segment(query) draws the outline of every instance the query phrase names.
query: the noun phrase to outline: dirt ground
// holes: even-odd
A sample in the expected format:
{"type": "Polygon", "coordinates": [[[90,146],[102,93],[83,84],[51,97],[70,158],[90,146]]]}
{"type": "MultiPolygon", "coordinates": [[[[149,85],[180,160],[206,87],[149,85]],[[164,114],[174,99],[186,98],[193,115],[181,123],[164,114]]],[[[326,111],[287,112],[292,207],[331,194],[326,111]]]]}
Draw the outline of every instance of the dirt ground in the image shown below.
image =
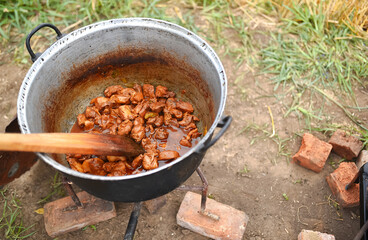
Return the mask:
{"type": "MultiPolygon", "coordinates": [[[[278,146],[270,137],[259,139],[260,133],[255,131],[240,132],[246,126],[253,123],[259,126],[268,124],[267,130],[272,133],[270,116],[268,106],[272,110],[276,132],[280,139],[293,138],[285,145],[292,156],[299,148],[302,138],[295,133],[302,134],[305,126],[304,121],[292,114],[284,118],[286,109],[284,104],[289,104],[293,100],[289,95],[279,100],[275,97],[282,92],[275,92],[265,76],[259,76],[244,69],[246,73],[240,84],[235,84],[235,80],[239,75],[233,68],[234,63],[229,58],[221,57],[228,76],[228,95],[225,114],[233,116],[233,123],[226,133],[207,153],[201,165],[209,184],[209,193],[215,200],[245,212],[250,217],[243,239],[257,240],[266,239],[296,239],[299,232],[303,229],[309,229],[334,234],[337,240],[352,239],[359,230],[359,207],[337,210],[328,199],[334,199],[325,179],[334,169],[331,163],[337,163],[341,158],[332,153],[321,173],[316,173],[289,162],[291,157],[280,157],[278,146]],[[288,196],[288,201],[283,197],[284,193],[288,196]],[[246,165],[247,171],[242,171],[246,165]]],[[[45,230],[43,216],[33,212],[43,206],[36,203],[52,191],[51,183],[56,172],[39,159],[32,169],[8,185],[8,194],[14,192],[22,204],[23,222],[25,226],[35,224],[31,231],[37,231],[30,239],[50,239],[45,230]]],[[[167,204],[155,214],[151,214],[143,207],[134,239],[208,239],[176,225],[176,216],[185,191],[175,190],[167,195],[167,204]]],[[[9,56],[2,54],[0,69],[0,126],[2,130],[16,113],[16,100],[19,87],[28,69],[12,64],[9,56]]],[[[129,219],[133,204],[125,203],[115,203],[118,217],[96,224],[96,230],[89,228],[58,236],[58,240],[75,239],[122,239],[129,219]]],[[[330,113],[330,122],[349,123],[340,109],[334,105],[324,103],[325,111],[330,113]]],[[[359,103],[363,107],[368,101],[367,89],[357,88],[355,92],[359,103]]],[[[187,180],[186,185],[201,185],[199,177],[195,173],[187,180]]],[[[367,124],[368,112],[357,112],[358,117],[367,124]]],[[[313,133],[321,139],[327,141],[329,136],[317,133],[313,133]]],[[[60,196],[55,196],[50,200],[56,200],[60,196]]]]}

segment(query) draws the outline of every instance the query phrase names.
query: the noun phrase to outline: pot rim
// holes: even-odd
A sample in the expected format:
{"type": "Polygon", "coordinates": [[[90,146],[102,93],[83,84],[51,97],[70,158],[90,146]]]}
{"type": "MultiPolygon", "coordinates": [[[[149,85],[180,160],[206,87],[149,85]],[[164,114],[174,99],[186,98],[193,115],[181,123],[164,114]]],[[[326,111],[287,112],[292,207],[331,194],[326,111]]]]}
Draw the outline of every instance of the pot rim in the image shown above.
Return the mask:
{"type": "Polygon", "coordinates": [[[59,163],[44,153],[36,153],[40,158],[59,171],[72,176],[86,179],[95,180],[111,181],[124,180],[148,176],[165,169],[168,169],[175,164],[186,159],[187,157],[201,149],[213,133],[223,113],[225,105],[227,92],[227,80],[224,68],[218,56],[208,43],[194,33],[185,28],[173,23],[162,20],[150,18],[123,18],[119,19],[112,19],[91,24],[73,31],[63,36],[63,38],[58,40],[47,49],[33,64],[26,75],[23,81],[18,95],[17,108],[18,121],[22,134],[27,134],[31,133],[26,117],[27,108],[26,101],[28,94],[30,94],[30,84],[39,71],[43,66],[43,62],[53,57],[62,49],[74,41],[92,33],[99,31],[117,27],[139,27],[155,28],[161,30],[170,32],[173,34],[179,35],[195,45],[199,46],[203,52],[210,60],[216,69],[221,81],[221,99],[217,114],[210,128],[207,133],[199,142],[196,146],[192,148],[182,156],[169,163],[152,170],[137,174],[122,176],[101,176],[78,172],[59,163]]]}

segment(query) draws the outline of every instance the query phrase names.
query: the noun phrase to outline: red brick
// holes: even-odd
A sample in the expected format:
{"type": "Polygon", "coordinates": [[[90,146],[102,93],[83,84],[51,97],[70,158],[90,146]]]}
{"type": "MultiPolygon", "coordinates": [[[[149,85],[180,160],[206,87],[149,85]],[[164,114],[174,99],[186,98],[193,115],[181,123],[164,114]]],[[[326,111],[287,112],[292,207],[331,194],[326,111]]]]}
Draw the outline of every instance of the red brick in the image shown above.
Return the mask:
{"type": "Polygon", "coordinates": [[[210,213],[219,216],[219,220],[213,219],[200,213],[201,195],[191,192],[187,192],[181,205],[177,215],[177,224],[207,237],[217,240],[242,240],[249,218],[245,213],[234,208],[211,199],[207,199],[206,210],[210,213]]]}
{"type": "Polygon", "coordinates": [[[298,152],[292,157],[294,162],[304,167],[316,172],[320,172],[324,166],[327,159],[331,151],[332,147],[329,143],[320,140],[311,134],[305,133],[303,137],[301,146],[298,152]]]}
{"type": "Polygon", "coordinates": [[[333,147],[333,151],[339,155],[340,156],[348,160],[352,160],[354,158],[358,156],[363,147],[363,143],[356,137],[347,135],[343,130],[338,129],[331,137],[329,141],[329,142],[333,147]]]}
{"type": "Polygon", "coordinates": [[[329,186],[334,196],[335,196],[342,207],[351,207],[359,205],[359,184],[355,184],[348,190],[345,189],[346,185],[351,182],[354,177],[358,171],[358,169],[355,164],[356,163],[350,162],[342,162],[336,170],[332,173],[326,177],[329,186]]]}
{"type": "Polygon", "coordinates": [[[335,240],[335,239],[334,235],[327,234],[309,230],[304,230],[304,229],[299,233],[298,238],[298,240],[335,240]]]}
{"type": "Polygon", "coordinates": [[[150,200],[144,202],[144,206],[146,207],[150,214],[154,214],[155,213],[166,204],[166,195],[164,195],[157,198],[150,200]]]}
{"type": "Polygon", "coordinates": [[[360,169],[364,164],[368,162],[368,151],[364,150],[363,149],[360,153],[358,158],[356,162],[357,168],[360,169]]]}
{"type": "Polygon", "coordinates": [[[111,202],[97,198],[85,192],[79,192],[77,195],[84,206],[83,208],[78,208],[69,196],[46,204],[44,207],[45,212],[44,215],[44,219],[46,231],[50,237],[55,237],[62,234],[80,229],[86,226],[110,219],[116,216],[116,210],[113,202],[111,202]]]}

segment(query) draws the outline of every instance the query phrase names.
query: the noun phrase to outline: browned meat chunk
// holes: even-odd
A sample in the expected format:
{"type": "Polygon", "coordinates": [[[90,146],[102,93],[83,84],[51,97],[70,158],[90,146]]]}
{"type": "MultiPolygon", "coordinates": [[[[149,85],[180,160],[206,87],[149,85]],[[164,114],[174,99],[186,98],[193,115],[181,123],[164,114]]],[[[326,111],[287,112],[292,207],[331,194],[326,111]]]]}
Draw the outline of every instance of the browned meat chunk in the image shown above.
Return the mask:
{"type": "Polygon", "coordinates": [[[146,98],[155,98],[154,87],[153,85],[148,84],[144,84],[143,87],[143,96],[146,98]]]}
{"type": "Polygon", "coordinates": [[[182,120],[178,122],[180,126],[187,126],[191,124],[193,119],[193,115],[189,114],[190,113],[185,112],[182,120]]]}
{"type": "Polygon", "coordinates": [[[72,169],[80,172],[84,172],[84,170],[81,163],[75,158],[67,158],[67,160],[69,164],[72,169]]]}
{"type": "Polygon", "coordinates": [[[134,108],[134,112],[139,115],[139,116],[144,117],[147,112],[149,108],[149,102],[147,101],[143,101],[141,102],[134,108]]]}
{"type": "Polygon", "coordinates": [[[120,124],[119,123],[118,130],[118,135],[128,135],[132,129],[133,127],[133,123],[129,120],[125,120],[125,121],[120,124]]]}
{"type": "Polygon", "coordinates": [[[178,158],[180,156],[178,152],[171,150],[165,150],[167,151],[163,151],[159,153],[158,160],[170,160],[178,158]]]}
{"type": "Polygon", "coordinates": [[[155,121],[154,124],[156,127],[161,127],[163,125],[164,121],[164,117],[162,116],[158,116],[155,121]]]}
{"type": "Polygon", "coordinates": [[[150,170],[154,169],[158,167],[158,162],[157,158],[154,153],[145,153],[143,157],[142,165],[145,170],[150,170]]]}
{"type": "Polygon", "coordinates": [[[154,137],[155,139],[164,140],[168,138],[169,134],[166,130],[167,129],[162,128],[158,128],[155,132],[154,137]]]}
{"type": "Polygon", "coordinates": [[[179,110],[174,108],[170,108],[169,110],[171,114],[175,116],[175,118],[180,119],[183,117],[183,113],[179,110]]]}
{"type": "Polygon", "coordinates": [[[117,135],[117,132],[118,126],[119,125],[116,124],[112,125],[109,129],[109,134],[113,135],[117,135]]]}
{"type": "Polygon", "coordinates": [[[104,92],[104,94],[106,97],[110,97],[115,94],[124,89],[123,88],[123,87],[119,85],[115,85],[113,86],[107,87],[104,92]]]}
{"type": "Polygon", "coordinates": [[[84,172],[96,175],[101,175],[103,176],[107,174],[103,168],[104,161],[102,159],[98,158],[90,158],[92,159],[88,159],[83,162],[82,167],[84,171],[84,172]]]}
{"type": "Polygon", "coordinates": [[[162,97],[164,98],[175,97],[175,93],[173,92],[168,91],[167,87],[161,86],[160,85],[156,87],[156,97],[162,97]]]}
{"type": "Polygon", "coordinates": [[[119,161],[117,162],[108,162],[103,165],[103,169],[107,172],[111,172],[107,175],[110,176],[122,176],[126,174],[126,167],[125,162],[119,161]]]}
{"type": "Polygon", "coordinates": [[[119,116],[123,119],[122,120],[130,119],[128,120],[133,120],[136,116],[136,114],[132,112],[131,107],[128,105],[123,105],[118,108],[119,111],[118,112],[119,116]]]}
{"type": "Polygon", "coordinates": [[[113,162],[122,161],[126,161],[127,159],[127,157],[123,156],[108,156],[106,157],[108,161],[113,162]]]}
{"type": "Polygon", "coordinates": [[[134,95],[133,93],[130,99],[132,103],[133,104],[137,104],[143,100],[143,94],[140,92],[134,92],[134,95]]]}
{"type": "Polygon", "coordinates": [[[174,98],[168,98],[166,102],[167,109],[168,108],[176,108],[176,99],[174,98]]]}
{"type": "Polygon", "coordinates": [[[100,116],[100,114],[98,110],[95,106],[91,106],[93,107],[87,107],[85,112],[85,116],[88,118],[94,118],[98,116],[100,116]]]}
{"type": "Polygon", "coordinates": [[[184,128],[185,130],[189,130],[197,128],[198,127],[194,124],[196,123],[191,122],[193,123],[191,123],[184,128]]]}
{"type": "Polygon", "coordinates": [[[110,102],[116,104],[129,104],[130,102],[130,96],[118,95],[114,95],[110,97],[110,102]]]}
{"type": "Polygon", "coordinates": [[[152,103],[149,105],[152,111],[158,113],[159,113],[164,109],[165,105],[165,103],[161,102],[156,102],[152,103]]]}
{"type": "Polygon", "coordinates": [[[145,127],[144,127],[141,125],[136,125],[136,127],[135,125],[131,131],[131,137],[138,142],[142,140],[145,135],[145,127]]]}
{"type": "Polygon", "coordinates": [[[92,99],[90,103],[95,105],[98,110],[99,111],[100,111],[105,107],[111,104],[111,101],[110,103],[109,98],[103,97],[99,97],[92,99]]]}
{"type": "Polygon", "coordinates": [[[128,96],[130,97],[134,95],[135,94],[135,90],[132,88],[124,88],[120,93],[124,96],[128,96]]]}
{"type": "Polygon", "coordinates": [[[85,120],[84,127],[85,132],[86,131],[91,130],[94,126],[94,122],[93,121],[87,120],[86,122],[85,120]]]}
{"type": "Polygon", "coordinates": [[[147,125],[151,125],[155,123],[155,122],[159,116],[154,116],[156,117],[151,117],[147,119],[146,123],[147,125]]]}
{"type": "Polygon", "coordinates": [[[86,116],[84,115],[86,114],[79,114],[77,117],[77,123],[79,127],[84,127],[84,125],[87,120],[86,116]]]}
{"type": "Polygon", "coordinates": [[[176,103],[177,109],[178,109],[184,112],[187,112],[192,113],[194,110],[192,104],[191,104],[187,102],[179,101],[176,103]]]}
{"type": "Polygon", "coordinates": [[[138,92],[143,93],[143,91],[142,86],[136,83],[135,83],[133,87],[134,90],[138,92]]]}
{"type": "Polygon", "coordinates": [[[200,136],[202,134],[200,133],[199,133],[197,128],[196,128],[192,130],[188,133],[188,138],[190,138],[194,139],[200,136]]]}
{"type": "Polygon", "coordinates": [[[131,166],[136,169],[137,168],[142,165],[143,155],[144,154],[141,154],[135,158],[132,162],[131,166]]]}
{"type": "Polygon", "coordinates": [[[135,118],[133,125],[134,123],[134,126],[143,125],[144,124],[144,120],[143,117],[139,117],[135,118]]]}
{"type": "Polygon", "coordinates": [[[180,142],[180,145],[185,146],[190,148],[191,147],[192,147],[191,139],[186,139],[188,138],[184,137],[180,140],[179,144],[180,142]]]}

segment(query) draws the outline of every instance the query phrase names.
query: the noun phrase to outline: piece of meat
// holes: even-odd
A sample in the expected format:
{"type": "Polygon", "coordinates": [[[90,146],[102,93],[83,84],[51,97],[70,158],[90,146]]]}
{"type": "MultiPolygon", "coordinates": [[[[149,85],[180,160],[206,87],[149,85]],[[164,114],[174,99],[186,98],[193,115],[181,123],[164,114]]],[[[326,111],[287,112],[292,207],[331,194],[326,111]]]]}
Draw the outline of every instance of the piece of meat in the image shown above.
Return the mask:
{"type": "Polygon", "coordinates": [[[149,102],[144,100],[138,104],[134,109],[134,112],[139,115],[139,116],[144,117],[147,112],[149,108],[149,102]]]}
{"type": "Polygon", "coordinates": [[[84,115],[86,114],[79,114],[77,117],[77,123],[79,127],[83,128],[85,123],[87,120],[86,116],[84,115]]]}
{"type": "Polygon", "coordinates": [[[185,112],[182,120],[178,122],[180,126],[187,126],[191,124],[193,119],[193,115],[189,114],[190,113],[185,112]]]}
{"type": "Polygon", "coordinates": [[[135,158],[134,159],[132,162],[131,166],[135,169],[141,166],[142,165],[143,155],[144,154],[141,154],[135,158]]]}
{"type": "Polygon", "coordinates": [[[197,128],[196,128],[192,130],[188,133],[187,137],[188,135],[188,138],[194,139],[202,135],[200,134],[202,133],[199,133],[197,128]]]}
{"type": "Polygon", "coordinates": [[[147,119],[146,124],[149,125],[150,125],[154,124],[159,116],[154,116],[156,117],[151,117],[147,119]]]}
{"type": "Polygon", "coordinates": [[[180,145],[187,147],[190,147],[188,148],[192,147],[191,139],[190,138],[188,139],[185,137],[184,137],[180,140],[179,144],[180,142],[180,145]]]}
{"type": "Polygon", "coordinates": [[[160,165],[158,165],[158,160],[154,153],[145,153],[143,156],[142,165],[145,170],[151,170],[156,168],[160,165]]]}
{"type": "Polygon", "coordinates": [[[91,106],[93,107],[87,107],[85,112],[85,116],[88,118],[94,118],[101,115],[98,110],[95,106],[91,106]]]}
{"type": "Polygon", "coordinates": [[[179,126],[179,124],[177,119],[176,118],[172,118],[169,122],[168,126],[180,127],[179,126]]]}
{"type": "Polygon", "coordinates": [[[164,108],[166,104],[162,102],[154,102],[150,104],[149,103],[150,109],[151,107],[152,112],[160,113],[164,108]]]}
{"type": "Polygon", "coordinates": [[[192,122],[183,129],[188,130],[189,130],[197,128],[197,125],[196,127],[195,123],[192,122]]]}
{"type": "Polygon", "coordinates": [[[113,124],[109,129],[109,134],[113,135],[117,135],[118,124],[117,126],[117,124],[113,124]]]}
{"type": "Polygon", "coordinates": [[[118,127],[118,135],[128,135],[132,129],[133,127],[133,123],[129,120],[125,120],[125,121],[119,124],[118,127]]]}
{"type": "Polygon", "coordinates": [[[166,102],[167,109],[168,108],[176,108],[176,99],[174,98],[168,98],[166,102]]]}
{"type": "Polygon", "coordinates": [[[155,96],[158,97],[167,97],[167,93],[168,91],[167,87],[166,87],[159,85],[156,87],[156,91],[155,96]]]}
{"type": "Polygon", "coordinates": [[[119,95],[114,95],[110,97],[110,102],[114,104],[129,104],[130,102],[130,96],[126,96],[118,94],[119,95]]]}
{"type": "Polygon", "coordinates": [[[107,129],[114,125],[115,123],[116,125],[116,119],[114,118],[110,115],[102,114],[100,120],[99,125],[102,129],[103,130],[107,129]]]}
{"type": "Polygon", "coordinates": [[[95,127],[93,126],[95,125],[93,121],[87,120],[84,122],[84,128],[82,128],[86,131],[90,130],[95,127]]]}
{"type": "Polygon", "coordinates": [[[130,99],[132,104],[137,104],[143,100],[143,94],[140,92],[134,92],[131,96],[131,98],[130,99]]]}
{"type": "Polygon", "coordinates": [[[115,162],[115,164],[110,172],[114,176],[121,176],[126,174],[126,167],[125,162],[121,161],[117,161],[119,162],[115,162]]]}
{"type": "Polygon", "coordinates": [[[127,160],[127,157],[125,156],[108,156],[106,157],[109,162],[125,161],[127,160]]]}
{"type": "Polygon", "coordinates": [[[193,106],[190,103],[182,101],[178,101],[176,104],[177,108],[178,109],[184,112],[187,112],[192,113],[194,110],[193,106]]]}
{"type": "Polygon", "coordinates": [[[157,117],[156,118],[156,119],[154,123],[155,126],[157,127],[161,127],[163,125],[164,121],[164,117],[163,116],[159,116],[157,117]]]}
{"type": "Polygon", "coordinates": [[[98,97],[96,98],[95,98],[91,100],[90,104],[94,104],[94,105],[98,110],[99,111],[100,111],[105,107],[110,105],[112,103],[109,100],[109,98],[103,97],[98,97]]]}
{"type": "Polygon", "coordinates": [[[133,87],[134,90],[138,92],[143,93],[143,91],[142,86],[136,83],[135,83],[133,87]]]}
{"type": "Polygon", "coordinates": [[[175,118],[180,119],[183,117],[183,113],[179,110],[174,108],[170,108],[169,110],[171,114],[175,116],[175,118]]]}
{"type": "Polygon", "coordinates": [[[133,124],[134,126],[143,125],[145,122],[143,118],[144,117],[137,117],[136,119],[135,117],[133,124]]]}
{"type": "Polygon", "coordinates": [[[168,126],[169,126],[170,122],[171,118],[172,120],[172,116],[171,114],[167,108],[164,108],[164,124],[168,126]]]}
{"type": "Polygon", "coordinates": [[[115,162],[107,162],[103,164],[103,169],[107,172],[111,172],[113,168],[116,164],[115,162]]]}
{"type": "Polygon", "coordinates": [[[137,125],[133,127],[131,131],[131,135],[130,135],[134,140],[138,142],[142,140],[145,135],[145,127],[141,125],[137,125]]]}
{"type": "Polygon", "coordinates": [[[144,84],[143,87],[143,96],[146,98],[155,98],[154,87],[153,85],[148,84],[144,84]]]}
{"type": "Polygon", "coordinates": [[[120,95],[121,94],[124,96],[128,96],[130,97],[134,95],[136,91],[132,88],[124,88],[124,89],[120,91],[120,95]]]}
{"type": "Polygon", "coordinates": [[[147,152],[151,152],[149,151],[154,152],[156,152],[157,148],[157,143],[158,142],[155,141],[151,142],[147,144],[145,144],[144,148],[146,151],[147,152]]]}
{"type": "Polygon", "coordinates": [[[124,89],[123,88],[121,85],[115,85],[113,86],[107,87],[104,92],[104,94],[106,97],[110,97],[115,94],[124,89]]]}
{"type": "Polygon", "coordinates": [[[159,153],[158,160],[172,160],[178,158],[180,156],[178,152],[171,150],[165,150],[167,151],[163,151],[159,153]]]}
{"type": "Polygon", "coordinates": [[[86,160],[82,163],[82,167],[85,173],[89,173],[91,174],[104,176],[106,173],[104,169],[103,168],[104,162],[102,159],[98,158],[92,158],[86,160]]]}
{"type": "Polygon", "coordinates": [[[128,120],[126,119],[133,120],[136,116],[136,115],[132,110],[130,106],[131,105],[123,105],[118,108],[118,112],[119,116],[123,119],[121,120],[128,120]]]}
{"type": "Polygon", "coordinates": [[[166,140],[168,138],[169,134],[166,129],[162,128],[158,128],[155,132],[154,137],[156,139],[162,140],[166,140]]]}
{"type": "Polygon", "coordinates": [[[69,164],[72,169],[80,172],[84,172],[84,170],[81,163],[75,158],[67,158],[67,160],[69,164]]]}

